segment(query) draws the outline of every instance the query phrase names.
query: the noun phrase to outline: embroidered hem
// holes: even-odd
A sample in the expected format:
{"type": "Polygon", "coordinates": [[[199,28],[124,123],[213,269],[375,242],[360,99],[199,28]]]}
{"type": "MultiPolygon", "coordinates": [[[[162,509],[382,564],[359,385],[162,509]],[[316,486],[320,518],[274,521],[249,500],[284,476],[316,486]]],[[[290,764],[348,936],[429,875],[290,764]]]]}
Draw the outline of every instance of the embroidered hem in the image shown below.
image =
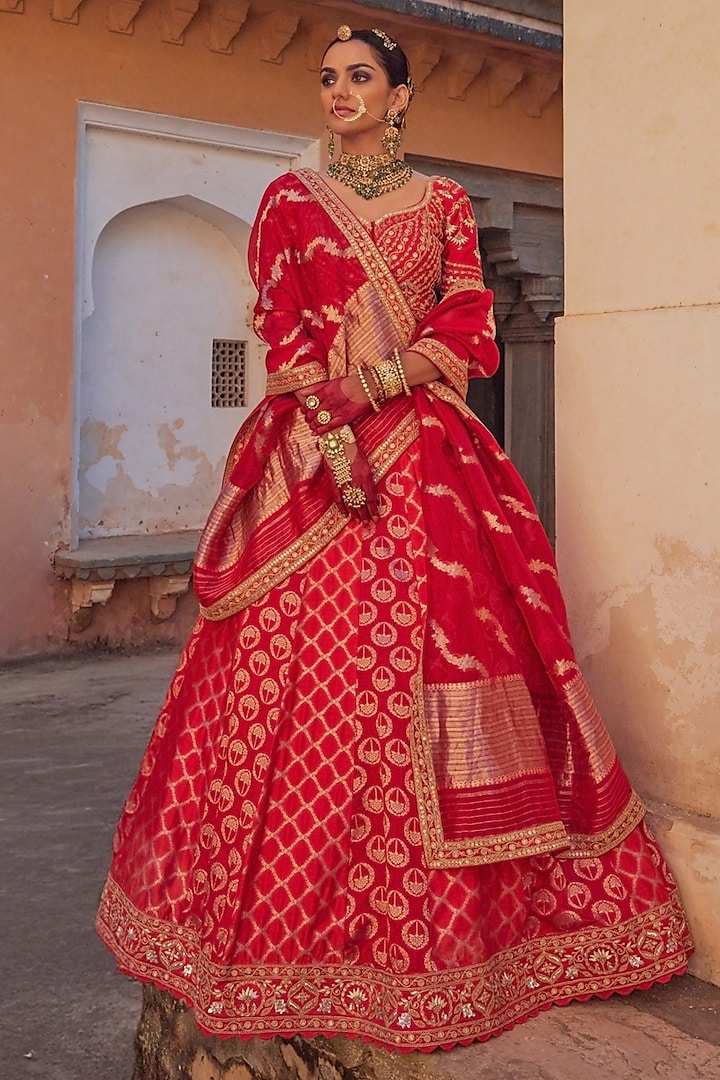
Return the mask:
{"type": "Polygon", "coordinates": [[[692,942],[675,892],[667,903],[612,927],[582,929],[538,937],[500,952],[483,963],[455,970],[406,974],[356,964],[262,964],[222,967],[209,961],[202,951],[199,937],[191,931],[141,915],[110,878],[105,888],[98,917],[98,932],[124,972],[142,981],[154,983],[192,1006],[199,1027],[211,1035],[224,1037],[291,1036],[299,1033],[359,1036],[391,1049],[427,1051],[452,1044],[485,1039],[555,1003],[636,989],[684,972],[692,942]]]}

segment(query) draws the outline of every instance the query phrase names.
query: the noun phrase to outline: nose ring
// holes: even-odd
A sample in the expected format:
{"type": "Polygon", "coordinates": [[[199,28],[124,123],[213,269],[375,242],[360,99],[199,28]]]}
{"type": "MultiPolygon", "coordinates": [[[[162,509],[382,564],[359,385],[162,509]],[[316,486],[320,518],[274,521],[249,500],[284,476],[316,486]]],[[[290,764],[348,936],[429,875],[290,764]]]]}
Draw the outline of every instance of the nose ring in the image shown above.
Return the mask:
{"type": "Polygon", "coordinates": [[[355,115],[350,118],[343,117],[338,114],[335,107],[338,99],[334,99],[332,107],[332,111],[338,118],[347,123],[352,123],[358,119],[367,112],[367,108],[363,99],[360,95],[351,92],[348,96],[357,98],[359,103],[359,107],[355,115]]]}

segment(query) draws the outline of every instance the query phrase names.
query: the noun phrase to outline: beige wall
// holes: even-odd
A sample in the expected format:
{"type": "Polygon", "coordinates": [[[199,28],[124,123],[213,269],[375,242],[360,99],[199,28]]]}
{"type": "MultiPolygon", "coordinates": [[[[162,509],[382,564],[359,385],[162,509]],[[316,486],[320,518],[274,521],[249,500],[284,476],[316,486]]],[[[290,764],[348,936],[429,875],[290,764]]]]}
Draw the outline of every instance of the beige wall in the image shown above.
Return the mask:
{"type": "Polygon", "coordinates": [[[678,879],[697,939],[695,973],[720,983],[720,531],[720,366],[720,138],[718,134],[720,29],[715,0],[565,0],[565,140],[566,316],[557,326],[557,525],[559,562],[578,653],[632,780],[656,811],[655,826],[678,879]]]}
{"type": "MultiPolygon", "coordinates": [[[[0,431],[0,500],[2,527],[0,558],[0,656],[42,651],[67,637],[68,585],[54,581],[51,554],[67,542],[73,422],[73,328],[77,101],[82,100],[317,138],[324,132],[316,107],[318,83],[314,57],[342,21],[365,24],[375,17],[412,48],[435,50],[438,61],[414,103],[406,147],[411,153],[555,176],[561,171],[561,117],[559,93],[545,101],[543,71],[558,60],[511,48],[415,20],[401,21],[344,4],[316,6],[255,0],[228,56],[208,48],[210,5],[201,5],[179,45],[162,41],[163,16],[182,21],[184,8],[173,0],[145,0],[129,35],[109,31],[108,19],[125,17],[132,7],[109,0],[86,0],[78,7],[76,25],[51,19],[49,2],[9,0],[0,6],[0,129],[3,133],[3,164],[0,174],[3,262],[0,370],[2,409],[0,431]],[[510,58],[528,75],[503,102],[502,79],[511,69],[497,67],[510,58]],[[488,60],[476,79],[466,71],[467,56],[486,48],[488,60]],[[260,59],[275,54],[281,63],[260,59]]],[[[133,640],[142,639],[141,614],[127,615],[131,587],[120,584],[110,605],[83,640],[126,641],[125,625],[133,623],[133,640]]],[[[146,639],[173,636],[173,627],[146,624],[146,639]]],[[[69,15],[75,5],[67,0],[54,0],[53,12],[69,15]]]]}

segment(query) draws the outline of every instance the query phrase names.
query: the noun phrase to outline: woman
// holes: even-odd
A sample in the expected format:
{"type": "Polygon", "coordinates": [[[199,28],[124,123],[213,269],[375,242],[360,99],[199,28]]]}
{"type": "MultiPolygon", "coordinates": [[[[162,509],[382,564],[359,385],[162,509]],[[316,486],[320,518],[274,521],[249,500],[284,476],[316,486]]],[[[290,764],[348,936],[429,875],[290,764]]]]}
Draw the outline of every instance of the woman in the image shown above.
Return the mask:
{"type": "Polygon", "coordinates": [[[258,290],[256,330],[267,343],[267,396],[243,426],[230,453],[225,480],[198,549],[194,579],[202,613],[179,666],[119,827],[97,925],[123,971],[164,988],[192,1006],[201,1029],[224,1036],[346,1032],[391,1048],[427,1050],[488,1037],[553,1003],[647,986],[685,969],[691,943],[673,881],[643,823],[643,809],[623,773],[573,656],[553,556],[526,489],[503,453],[463,403],[468,377],[491,376],[497,367],[490,294],[484,287],[469,198],[454,181],[415,174],[395,153],[413,88],[403,52],[384,32],[341,29],[323,58],[321,100],[331,137],[342,139],[342,153],[324,176],[307,170],[279,177],[265,193],[250,240],[250,264],[258,290]]]}

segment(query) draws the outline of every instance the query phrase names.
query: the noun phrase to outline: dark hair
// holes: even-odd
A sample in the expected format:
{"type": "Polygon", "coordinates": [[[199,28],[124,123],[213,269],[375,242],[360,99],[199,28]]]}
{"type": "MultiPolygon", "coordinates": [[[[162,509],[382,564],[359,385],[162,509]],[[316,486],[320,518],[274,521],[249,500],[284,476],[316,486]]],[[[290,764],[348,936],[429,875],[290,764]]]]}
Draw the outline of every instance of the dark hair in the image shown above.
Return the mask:
{"type": "MultiPolygon", "coordinates": [[[[352,30],[351,37],[344,40],[359,40],[364,42],[373,50],[388,78],[390,86],[394,88],[401,85],[412,87],[407,57],[398,43],[394,43],[393,49],[387,47],[384,38],[389,36],[370,29],[352,30]]],[[[342,39],[336,37],[328,46],[323,55],[323,59],[328,50],[337,43],[342,43],[342,39]]]]}

